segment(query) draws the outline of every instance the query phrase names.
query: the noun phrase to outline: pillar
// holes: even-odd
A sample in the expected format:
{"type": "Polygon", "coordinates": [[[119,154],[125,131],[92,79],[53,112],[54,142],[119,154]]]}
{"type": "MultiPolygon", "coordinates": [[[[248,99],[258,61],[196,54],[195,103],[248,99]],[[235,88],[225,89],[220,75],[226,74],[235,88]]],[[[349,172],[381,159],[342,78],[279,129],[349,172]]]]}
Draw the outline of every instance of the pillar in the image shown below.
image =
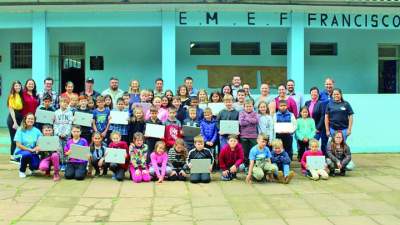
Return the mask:
{"type": "Polygon", "coordinates": [[[288,51],[287,62],[287,69],[288,79],[291,79],[295,81],[295,91],[299,93],[304,94],[304,56],[305,55],[304,48],[304,13],[291,13],[291,26],[288,33],[288,43],[287,47],[288,51]]]}
{"type": "Polygon", "coordinates": [[[162,11],[162,77],[164,81],[164,90],[168,89],[175,90],[176,74],[176,40],[175,15],[175,11],[162,11]]]}
{"type": "Polygon", "coordinates": [[[39,91],[43,90],[43,82],[45,78],[49,75],[49,46],[48,31],[46,25],[46,12],[34,12],[32,16],[33,21],[32,22],[32,77],[36,82],[38,92],[39,91]]]}

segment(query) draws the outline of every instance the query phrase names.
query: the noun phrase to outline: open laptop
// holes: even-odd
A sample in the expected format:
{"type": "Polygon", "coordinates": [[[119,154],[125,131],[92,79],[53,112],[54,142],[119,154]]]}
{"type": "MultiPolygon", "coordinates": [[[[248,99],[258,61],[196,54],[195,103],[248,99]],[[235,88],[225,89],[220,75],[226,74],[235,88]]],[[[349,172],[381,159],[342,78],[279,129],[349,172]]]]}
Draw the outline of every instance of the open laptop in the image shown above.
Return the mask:
{"type": "Polygon", "coordinates": [[[190,170],[190,173],[210,173],[210,171],[209,169],[211,165],[211,159],[193,159],[189,162],[191,162],[192,166],[190,170]]]}

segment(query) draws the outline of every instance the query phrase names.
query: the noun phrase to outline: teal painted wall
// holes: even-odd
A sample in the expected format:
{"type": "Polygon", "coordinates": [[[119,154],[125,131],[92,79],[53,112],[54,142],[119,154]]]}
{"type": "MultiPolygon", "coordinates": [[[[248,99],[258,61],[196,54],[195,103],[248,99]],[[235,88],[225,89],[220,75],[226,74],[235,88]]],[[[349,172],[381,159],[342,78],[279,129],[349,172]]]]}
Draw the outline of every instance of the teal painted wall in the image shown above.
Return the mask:
{"type": "Polygon", "coordinates": [[[32,69],[11,69],[10,50],[10,42],[31,42],[31,29],[0,29],[0,55],[2,56],[2,60],[0,63],[0,75],[2,79],[1,85],[1,89],[0,104],[2,110],[0,110],[0,127],[6,126],[6,120],[8,113],[7,103],[7,99],[10,89],[12,81],[16,80],[20,80],[23,86],[27,78],[31,78],[32,69]]]}
{"type": "MultiPolygon", "coordinates": [[[[287,38],[287,29],[283,28],[268,29],[264,28],[177,28],[177,85],[182,84],[184,77],[191,75],[194,78],[196,87],[208,87],[207,71],[196,69],[197,65],[240,65],[263,66],[286,66],[286,56],[270,56],[270,48],[271,42],[284,42],[287,38]],[[219,56],[190,56],[190,41],[220,41],[221,52],[219,56]],[[232,41],[255,42],[260,42],[260,55],[256,56],[245,56],[231,55],[230,44],[232,41]]],[[[258,90],[253,90],[254,94],[258,92],[258,90]]],[[[225,81],[230,83],[230,80],[225,81]]]]}
{"type": "Polygon", "coordinates": [[[307,29],[305,35],[305,40],[306,44],[305,49],[305,90],[307,91],[311,87],[323,83],[326,76],[330,76],[334,78],[338,86],[342,88],[345,93],[369,93],[367,94],[377,93],[378,89],[378,44],[395,44],[399,45],[400,31],[388,30],[383,30],[379,31],[373,30],[348,30],[344,29],[340,30],[334,29],[307,29]],[[338,42],[338,56],[309,56],[309,42],[338,42]]]}
{"type": "MultiPolygon", "coordinates": [[[[351,103],[355,112],[355,122],[353,132],[348,141],[354,152],[400,151],[396,128],[400,126],[400,120],[395,119],[391,116],[381,116],[383,108],[390,104],[390,115],[398,115],[400,111],[400,105],[395,103],[400,101],[400,95],[376,95],[377,83],[377,47],[379,43],[390,44],[399,44],[400,31],[332,30],[307,29],[305,33],[305,84],[306,90],[315,85],[322,88],[323,81],[326,76],[332,76],[336,81],[336,86],[343,88],[345,95],[345,99],[351,103]],[[309,56],[309,45],[311,41],[338,42],[338,56],[309,56]],[[370,103],[375,103],[373,108],[370,103]]],[[[106,88],[109,76],[116,75],[121,79],[121,88],[126,89],[131,79],[140,79],[143,87],[152,87],[154,79],[161,75],[161,28],[51,28],[49,30],[51,66],[49,72],[57,76],[57,71],[58,42],[86,42],[86,62],[91,55],[103,55],[105,60],[105,71],[89,71],[89,64],[86,65],[87,76],[93,76],[96,81],[96,89],[101,90],[106,88]]],[[[177,74],[176,85],[180,84],[185,76],[189,75],[195,78],[195,87],[205,87],[207,83],[206,71],[197,71],[195,66],[204,64],[213,65],[253,65],[286,66],[286,56],[270,56],[270,42],[287,40],[287,29],[245,28],[177,28],[176,38],[177,48],[177,74]],[[203,41],[221,40],[221,56],[189,56],[189,41],[203,41]],[[261,56],[230,56],[230,41],[261,41],[261,56]]],[[[0,99],[0,104],[5,107],[7,94],[11,80],[18,79],[24,81],[31,76],[31,70],[10,70],[10,42],[17,41],[31,41],[31,29],[2,29],[0,33],[0,52],[2,59],[0,66],[0,73],[3,79],[2,86],[3,93],[0,99]]],[[[5,126],[7,112],[3,110],[0,114],[0,126],[5,126]]]]}
{"type": "Polygon", "coordinates": [[[59,56],[59,42],[84,42],[86,50],[85,54],[86,62],[86,77],[90,76],[95,79],[95,88],[100,91],[108,88],[108,79],[112,76],[117,76],[120,80],[120,89],[127,90],[130,80],[135,79],[139,79],[144,87],[154,82],[155,78],[161,76],[161,28],[68,28],[64,29],[49,28],[50,46],[51,65],[51,73],[58,74],[58,65],[53,65],[59,61],[52,56],[59,56]],[[91,71],[89,63],[90,56],[104,56],[104,70],[100,71],[91,71]]]}

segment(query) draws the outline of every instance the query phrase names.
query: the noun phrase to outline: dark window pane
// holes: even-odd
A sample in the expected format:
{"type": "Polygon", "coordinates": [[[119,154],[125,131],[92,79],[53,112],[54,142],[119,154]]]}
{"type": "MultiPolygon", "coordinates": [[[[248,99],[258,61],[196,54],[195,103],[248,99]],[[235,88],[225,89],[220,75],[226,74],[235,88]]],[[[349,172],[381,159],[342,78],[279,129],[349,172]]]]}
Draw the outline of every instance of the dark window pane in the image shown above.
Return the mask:
{"type": "Polygon", "coordinates": [[[310,43],[310,55],[319,55],[332,56],[336,56],[337,54],[337,43],[310,43]]]}
{"type": "Polygon", "coordinates": [[[190,44],[190,55],[220,55],[220,43],[218,42],[196,42],[192,41],[190,44]]]}
{"type": "Polygon", "coordinates": [[[260,55],[260,43],[258,42],[232,42],[231,45],[231,55],[260,55]]]}
{"type": "Polygon", "coordinates": [[[271,43],[271,55],[287,55],[287,43],[283,42],[275,42],[271,43]]]}
{"type": "Polygon", "coordinates": [[[32,43],[11,43],[10,49],[11,48],[10,52],[11,56],[10,55],[11,61],[11,69],[25,69],[32,68],[32,43]]]}

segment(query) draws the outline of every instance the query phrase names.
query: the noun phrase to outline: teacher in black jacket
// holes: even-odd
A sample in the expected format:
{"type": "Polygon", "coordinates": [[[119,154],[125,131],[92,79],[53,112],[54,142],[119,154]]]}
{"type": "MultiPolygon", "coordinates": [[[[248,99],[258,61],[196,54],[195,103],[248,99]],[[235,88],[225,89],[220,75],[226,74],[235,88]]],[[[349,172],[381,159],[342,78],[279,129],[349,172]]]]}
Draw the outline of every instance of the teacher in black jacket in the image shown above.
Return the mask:
{"type": "Polygon", "coordinates": [[[310,117],[314,119],[317,132],[315,137],[317,140],[321,139],[321,149],[325,156],[328,139],[327,135],[326,137],[324,118],[325,120],[325,108],[323,103],[319,99],[319,89],[316,87],[312,87],[310,90],[311,100],[307,101],[306,100],[305,106],[308,108],[310,113],[310,117]]]}

